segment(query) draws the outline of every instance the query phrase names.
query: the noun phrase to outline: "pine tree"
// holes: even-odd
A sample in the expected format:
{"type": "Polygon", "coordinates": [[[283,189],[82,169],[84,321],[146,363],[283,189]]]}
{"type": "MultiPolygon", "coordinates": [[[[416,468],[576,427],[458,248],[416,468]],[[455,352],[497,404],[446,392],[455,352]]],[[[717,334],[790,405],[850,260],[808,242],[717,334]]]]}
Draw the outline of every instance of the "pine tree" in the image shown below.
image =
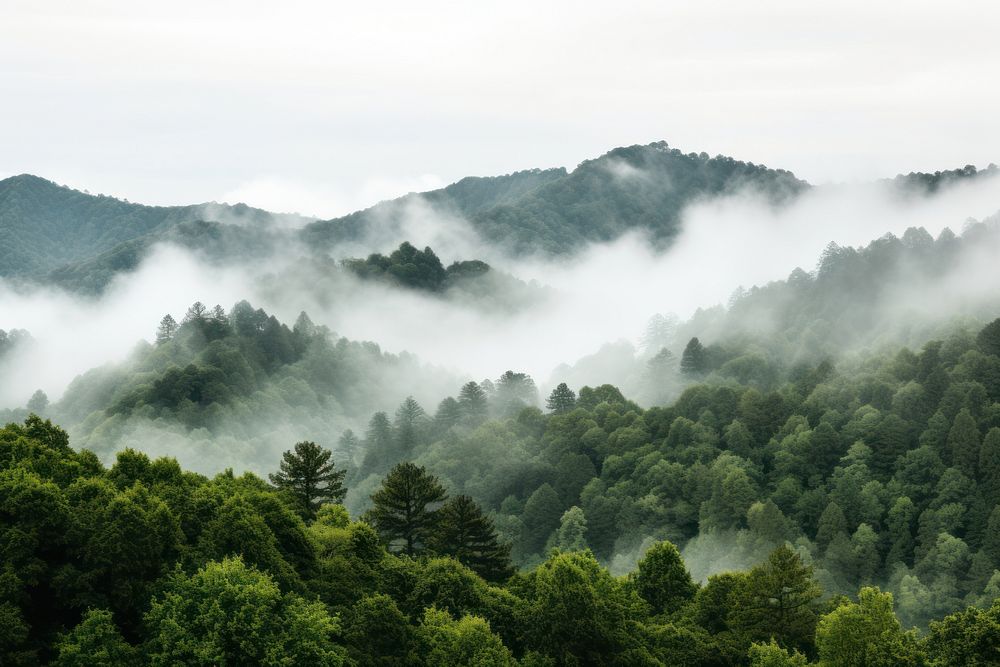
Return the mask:
{"type": "Polygon", "coordinates": [[[547,538],[559,524],[563,506],[557,493],[550,484],[545,483],[533,492],[526,501],[522,515],[524,530],[522,542],[525,553],[531,554],[541,551],[547,538]]]}
{"type": "Polygon", "coordinates": [[[697,337],[693,337],[688,343],[683,352],[680,364],[680,368],[682,373],[688,376],[695,376],[703,374],[707,369],[707,358],[705,349],[697,337]]]}
{"type": "Polygon", "coordinates": [[[453,557],[477,573],[488,581],[499,582],[508,578],[513,572],[510,560],[510,546],[500,542],[493,522],[469,496],[460,495],[445,503],[438,512],[431,543],[435,552],[453,557]]]}
{"type": "Polygon", "coordinates": [[[551,393],[547,400],[546,405],[547,409],[554,414],[559,414],[571,411],[575,407],[576,399],[575,393],[570,389],[566,383],[560,383],[551,393]]]}
{"type": "Polygon", "coordinates": [[[314,517],[316,511],[323,502],[341,503],[346,491],[342,483],[347,471],[336,469],[331,452],[310,441],[296,443],[294,449],[283,453],[279,472],[269,475],[270,481],[279,488],[289,493],[298,501],[304,514],[310,519],[314,517]]]}
{"type": "Polygon", "coordinates": [[[402,460],[412,457],[413,451],[420,442],[426,415],[423,409],[412,396],[408,396],[397,410],[395,416],[395,460],[402,460]]]}
{"type": "Polygon", "coordinates": [[[370,420],[365,437],[364,446],[365,452],[363,461],[359,473],[363,476],[373,473],[378,473],[386,471],[396,462],[393,458],[394,454],[392,428],[386,413],[381,411],[375,413],[370,420]]]}
{"type": "Polygon", "coordinates": [[[462,415],[461,407],[458,401],[452,397],[447,397],[441,401],[434,416],[434,429],[438,435],[442,435],[460,422],[462,415]]]}
{"type": "Polygon", "coordinates": [[[366,514],[366,518],[373,526],[391,550],[401,550],[410,556],[423,553],[427,548],[437,522],[437,513],[447,498],[446,492],[436,477],[427,473],[426,469],[406,461],[395,466],[384,480],[381,487],[371,497],[374,507],[366,514]]]}
{"type": "Polygon", "coordinates": [[[483,388],[476,382],[470,381],[462,387],[459,394],[458,401],[462,413],[463,419],[473,426],[477,426],[487,419],[489,407],[487,395],[483,388]]]}
{"type": "Polygon", "coordinates": [[[963,408],[956,416],[948,436],[948,448],[951,454],[951,462],[954,467],[971,479],[976,479],[980,453],[980,435],[974,418],[967,408],[963,408]]]}
{"type": "Polygon", "coordinates": [[[821,595],[821,589],[813,577],[813,570],[811,566],[804,565],[799,555],[785,544],[772,551],[766,562],[753,568],[738,591],[734,591],[730,608],[730,625],[746,633],[750,639],[766,639],[773,636],[783,647],[807,650],[812,644],[818,617],[817,602],[821,595]]]}
{"type": "Polygon", "coordinates": [[[178,324],[170,314],[166,314],[161,320],[156,332],[156,344],[160,345],[172,339],[176,333],[178,328],[178,324]]]}
{"type": "Polygon", "coordinates": [[[338,455],[345,461],[347,465],[354,465],[357,455],[361,448],[361,442],[355,433],[350,429],[346,429],[338,440],[338,455]]]}

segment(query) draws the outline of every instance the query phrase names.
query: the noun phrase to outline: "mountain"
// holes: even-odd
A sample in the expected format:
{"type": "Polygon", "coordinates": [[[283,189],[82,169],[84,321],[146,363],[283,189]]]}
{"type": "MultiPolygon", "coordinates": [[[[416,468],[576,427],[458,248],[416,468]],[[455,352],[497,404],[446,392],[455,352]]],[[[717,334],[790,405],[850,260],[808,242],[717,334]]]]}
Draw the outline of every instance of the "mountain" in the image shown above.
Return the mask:
{"type": "Polygon", "coordinates": [[[162,239],[165,232],[185,223],[214,222],[240,227],[262,227],[306,222],[302,217],[276,214],[239,204],[235,206],[212,204],[161,207],[141,205],[103,195],[93,195],[56,184],[38,176],[20,175],[0,181],[0,276],[44,279],[50,272],[95,261],[104,253],[114,252],[118,262],[109,262],[112,267],[131,268],[135,262],[127,260],[130,253],[135,256],[153,240],[162,239]]]}
{"type": "Polygon", "coordinates": [[[485,239],[517,251],[570,252],[588,242],[611,240],[632,229],[646,229],[655,239],[668,240],[677,233],[683,208],[697,199],[736,191],[745,187],[755,187],[777,202],[787,200],[810,186],[785,170],[775,170],[721,156],[713,157],[671,149],[664,141],[646,145],[617,148],[600,157],[585,161],[570,173],[563,169],[523,172],[495,178],[466,179],[441,190],[401,198],[337,219],[314,222],[303,229],[303,235],[312,245],[331,246],[340,241],[358,239],[374,225],[393,226],[408,214],[416,196],[437,209],[464,216],[485,239]]]}
{"type": "MultiPolygon", "coordinates": [[[[299,241],[323,255],[347,243],[355,245],[395,245],[408,238],[406,222],[427,214],[465,219],[486,242],[513,253],[569,254],[588,243],[612,240],[633,229],[647,232],[655,244],[666,245],[678,233],[684,208],[699,200],[752,188],[776,204],[789,201],[812,186],[787,171],[704,153],[685,153],[661,142],[616,148],[573,169],[532,169],[494,177],[467,177],[438,190],[409,194],[333,220],[315,220],[289,214],[276,214],[244,205],[208,204],[163,207],[147,206],[67,188],[35,176],[22,175],[0,181],[0,276],[58,285],[73,291],[100,292],[116,274],[134,269],[154,244],[173,242],[222,260],[267,255],[278,241],[299,241]]],[[[932,173],[912,173],[882,180],[905,197],[928,195],[955,184],[997,176],[996,166],[981,170],[971,167],[932,173]]]]}

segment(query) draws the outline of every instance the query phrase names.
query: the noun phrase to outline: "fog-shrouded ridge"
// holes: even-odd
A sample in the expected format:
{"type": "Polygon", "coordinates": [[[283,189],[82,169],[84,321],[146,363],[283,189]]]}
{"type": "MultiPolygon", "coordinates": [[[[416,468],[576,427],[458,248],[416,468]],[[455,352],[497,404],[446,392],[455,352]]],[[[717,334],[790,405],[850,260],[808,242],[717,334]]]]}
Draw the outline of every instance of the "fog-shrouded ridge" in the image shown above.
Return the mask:
{"type": "MultiPolygon", "coordinates": [[[[120,275],[99,299],[81,299],[58,290],[0,287],[0,328],[27,329],[37,340],[32,352],[8,363],[0,393],[0,405],[18,406],[39,386],[56,399],[74,376],[102,362],[122,359],[139,339],[150,340],[156,323],[165,312],[179,317],[193,301],[230,305],[245,298],[290,324],[301,311],[349,339],[377,341],[385,350],[414,352],[424,361],[473,378],[494,377],[510,367],[525,370],[545,384],[559,364],[570,364],[610,343],[639,347],[646,324],[654,313],[672,313],[687,320],[699,309],[726,303],[734,290],[784,278],[799,266],[811,271],[827,245],[860,246],[888,232],[899,236],[909,227],[922,227],[935,237],[947,226],[959,233],[969,219],[982,219],[998,211],[1000,179],[990,178],[955,184],[934,195],[902,197],[892,184],[816,188],[779,207],[748,191],[697,203],[683,211],[683,230],[667,252],[654,251],[641,233],[629,233],[610,243],[592,244],[574,256],[554,259],[547,256],[514,257],[477,240],[476,233],[450,211],[439,214],[418,200],[393,232],[417,245],[432,245],[447,265],[452,259],[485,258],[495,269],[550,288],[512,311],[469,308],[467,302],[340,276],[335,282],[303,271],[302,247],[284,246],[265,260],[208,264],[189,251],[163,244],[132,273],[120,275]]],[[[995,247],[978,248],[948,279],[937,284],[935,298],[907,293],[906,283],[896,286],[895,304],[909,303],[908,316],[944,317],[992,295],[1000,276],[989,268],[995,247]],[[951,298],[960,289],[963,299],[951,298]]],[[[388,237],[376,228],[366,240],[334,250],[337,258],[390,248],[388,237]]],[[[579,381],[597,382],[610,379],[586,376],[579,381]]]]}

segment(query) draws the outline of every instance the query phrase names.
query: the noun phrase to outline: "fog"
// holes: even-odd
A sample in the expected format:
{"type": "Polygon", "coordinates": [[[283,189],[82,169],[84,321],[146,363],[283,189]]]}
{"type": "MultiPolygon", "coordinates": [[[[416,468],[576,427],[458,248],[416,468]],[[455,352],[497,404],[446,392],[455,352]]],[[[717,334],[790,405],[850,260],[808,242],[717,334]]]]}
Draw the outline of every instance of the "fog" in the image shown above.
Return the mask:
{"type": "MultiPolygon", "coordinates": [[[[124,359],[139,339],[151,340],[159,319],[167,312],[179,319],[194,300],[227,307],[244,298],[290,324],[303,309],[317,322],[350,339],[375,341],[387,351],[410,351],[425,362],[471,379],[494,378],[509,368],[529,372],[544,387],[561,379],[552,372],[562,364],[571,364],[611,342],[618,358],[626,357],[630,345],[637,349],[646,324],[653,313],[673,313],[686,320],[698,309],[726,303],[733,290],[784,278],[797,266],[811,271],[827,244],[862,245],[889,232],[900,236],[908,227],[923,227],[935,237],[947,226],[960,233],[967,220],[984,218],[1000,210],[1000,178],[982,178],[954,185],[933,196],[904,196],[889,184],[814,188],[786,206],[775,206],[751,192],[699,202],[685,210],[681,232],[666,252],[658,252],[642,233],[630,233],[613,242],[591,245],[570,258],[516,257],[481,242],[470,224],[450,212],[435,210],[420,199],[409,201],[401,215],[388,218],[357,242],[336,248],[337,258],[388,250],[404,240],[434,247],[445,264],[458,259],[486,259],[496,269],[528,282],[512,308],[357,280],[347,274],[315,277],[301,261],[305,248],[280,247],[268,262],[207,263],[191,252],[167,245],[157,247],[134,273],[119,276],[102,297],[86,300],[58,290],[19,288],[0,282],[0,329],[21,328],[31,332],[37,345],[7,363],[0,386],[0,407],[20,407],[37,387],[56,400],[74,376],[102,363],[124,359]]],[[[975,306],[976,298],[1000,287],[1000,272],[989,270],[997,258],[997,248],[980,248],[961,271],[939,286],[942,296],[963,293],[966,300],[908,295],[905,284],[898,287],[898,300],[938,318],[975,306]]],[[[590,363],[593,370],[575,378],[593,382],[617,381],[606,364],[590,363]]],[[[642,177],[628,170],[621,177],[642,177]]]]}

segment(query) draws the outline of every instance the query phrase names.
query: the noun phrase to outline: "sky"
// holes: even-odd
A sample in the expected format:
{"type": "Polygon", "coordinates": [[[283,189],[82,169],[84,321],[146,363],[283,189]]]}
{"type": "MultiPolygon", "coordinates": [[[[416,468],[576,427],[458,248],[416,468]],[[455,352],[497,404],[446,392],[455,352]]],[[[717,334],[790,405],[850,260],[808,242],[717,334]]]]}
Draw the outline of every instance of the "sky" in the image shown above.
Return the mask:
{"type": "Polygon", "coordinates": [[[3,0],[0,9],[0,177],[29,172],[75,187],[156,205],[236,200],[274,210],[330,217],[411,191],[431,189],[470,175],[495,175],[532,167],[572,166],[617,146],[664,140],[681,150],[725,155],[790,170],[814,183],[858,181],[916,170],[928,171],[1000,161],[999,4],[992,2],[814,2],[763,0],[755,2],[439,2],[172,1],[168,3],[81,0],[3,0]]]}

